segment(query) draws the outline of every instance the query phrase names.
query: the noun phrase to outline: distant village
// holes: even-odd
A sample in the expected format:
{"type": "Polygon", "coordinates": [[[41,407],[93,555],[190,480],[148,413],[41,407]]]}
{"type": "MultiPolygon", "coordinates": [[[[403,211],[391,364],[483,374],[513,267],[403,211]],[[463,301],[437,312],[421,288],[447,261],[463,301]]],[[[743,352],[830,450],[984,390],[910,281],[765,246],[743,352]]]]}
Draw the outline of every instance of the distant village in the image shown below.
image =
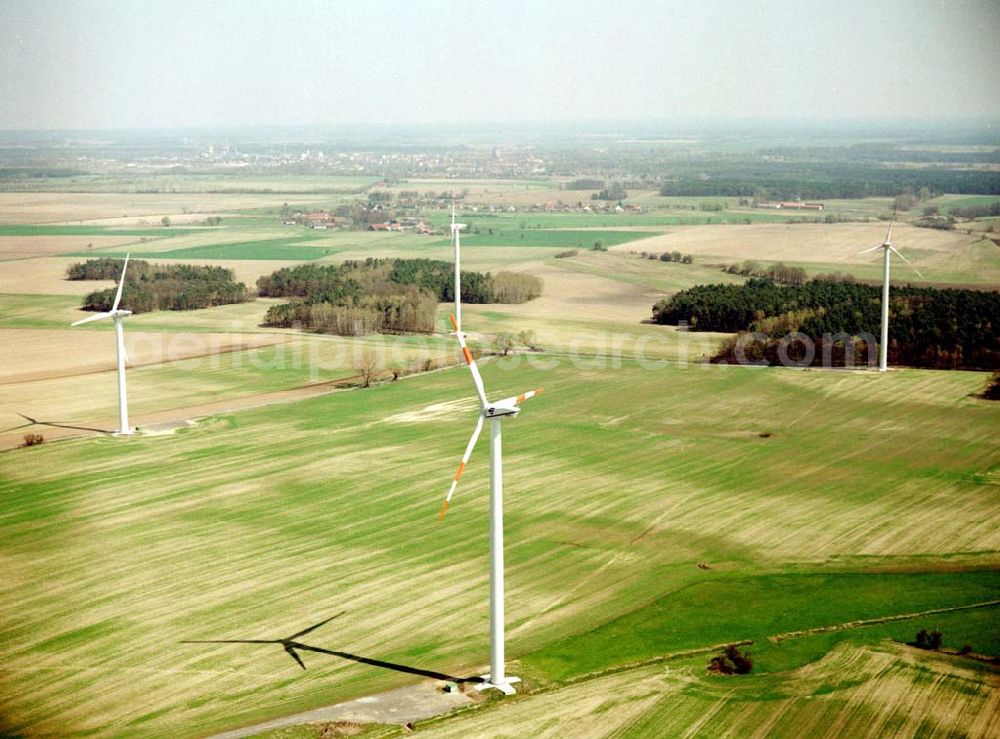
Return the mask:
{"type": "MultiPolygon", "coordinates": [[[[416,215],[401,215],[399,211],[415,210],[419,207],[445,209],[450,206],[450,200],[434,197],[419,206],[410,199],[402,198],[391,206],[387,203],[369,201],[366,205],[342,206],[334,210],[301,211],[297,210],[283,210],[281,217],[285,226],[300,226],[320,230],[365,230],[387,232],[406,232],[424,235],[438,235],[444,232],[416,215]]],[[[476,213],[575,213],[638,214],[644,212],[642,206],[635,204],[585,202],[565,203],[562,199],[519,206],[507,205],[469,206],[464,211],[476,213]]]]}
{"type": "Polygon", "coordinates": [[[787,202],[757,202],[754,207],[772,209],[815,210],[820,211],[824,210],[824,203],[815,202],[785,201],[787,202]]]}

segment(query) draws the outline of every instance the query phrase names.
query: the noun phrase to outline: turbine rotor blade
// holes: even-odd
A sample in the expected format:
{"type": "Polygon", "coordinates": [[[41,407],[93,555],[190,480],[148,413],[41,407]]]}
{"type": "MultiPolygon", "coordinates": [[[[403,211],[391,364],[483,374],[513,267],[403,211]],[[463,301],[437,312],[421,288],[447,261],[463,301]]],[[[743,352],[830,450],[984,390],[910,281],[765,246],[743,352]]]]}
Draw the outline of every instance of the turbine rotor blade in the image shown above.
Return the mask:
{"type": "Polygon", "coordinates": [[[503,399],[496,404],[498,405],[507,405],[512,404],[518,406],[526,400],[544,392],[542,388],[535,388],[537,389],[530,390],[517,396],[513,396],[503,399]]]}
{"type": "Polygon", "coordinates": [[[884,244],[891,244],[891,235],[892,227],[894,223],[897,213],[898,204],[894,202],[893,209],[891,216],[884,244]]]}
{"type": "Polygon", "coordinates": [[[894,247],[890,245],[889,249],[901,259],[910,266],[911,269],[922,279],[926,279],[918,269],[904,256],[894,247]]]}
{"type": "Polygon", "coordinates": [[[879,249],[884,248],[884,244],[880,244],[871,248],[856,252],[855,256],[868,253],[875,251],[879,249]]]}
{"type": "Polygon", "coordinates": [[[125,259],[114,302],[111,311],[112,313],[117,310],[122,296],[125,275],[130,254],[127,254],[125,259]]]}
{"type": "Polygon", "coordinates": [[[94,321],[103,319],[111,317],[111,313],[106,312],[102,312],[94,315],[89,316],[85,318],[72,323],[71,326],[76,326],[94,321]]]}
{"type": "Polygon", "coordinates": [[[445,516],[451,499],[456,489],[460,478],[469,460],[482,431],[484,424],[484,416],[480,414],[474,431],[468,443],[460,464],[452,482],[445,500],[439,513],[439,518],[443,520],[445,516]]]}
{"type": "Polygon", "coordinates": [[[122,355],[124,361],[128,363],[129,361],[124,340],[123,332],[119,331],[117,334],[118,348],[122,355]]]}
{"type": "Polygon", "coordinates": [[[481,407],[484,408],[488,405],[484,385],[479,371],[477,365],[468,348],[464,337],[464,333],[460,330],[454,314],[450,318],[461,347],[463,354],[472,374],[477,393],[481,403],[481,407]]]}

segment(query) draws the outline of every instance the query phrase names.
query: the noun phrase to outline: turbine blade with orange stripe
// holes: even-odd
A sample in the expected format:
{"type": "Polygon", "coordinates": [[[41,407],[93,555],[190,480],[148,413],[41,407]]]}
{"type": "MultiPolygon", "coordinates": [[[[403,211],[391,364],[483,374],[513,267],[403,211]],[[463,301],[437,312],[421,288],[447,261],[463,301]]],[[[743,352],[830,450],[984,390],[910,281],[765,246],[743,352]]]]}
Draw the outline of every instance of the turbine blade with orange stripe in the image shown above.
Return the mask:
{"type": "Polygon", "coordinates": [[[542,393],[542,388],[538,388],[533,390],[527,391],[521,395],[508,397],[498,402],[497,405],[519,405],[524,401],[542,393]]]}
{"type": "Polygon", "coordinates": [[[471,456],[473,450],[478,440],[484,425],[484,417],[480,414],[478,418],[476,427],[468,443],[460,464],[451,484],[451,485],[438,517],[443,519],[445,515],[451,499],[457,487],[458,482],[471,456]]]}
{"type": "Polygon", "coordinates": [[[486,408],[488,403],[482,378],[475,361],[465,341],[464,334],[459,328],[454,314],[450,318],[461,347],[465,359],[471,371],[482,408],[486,408]]]}

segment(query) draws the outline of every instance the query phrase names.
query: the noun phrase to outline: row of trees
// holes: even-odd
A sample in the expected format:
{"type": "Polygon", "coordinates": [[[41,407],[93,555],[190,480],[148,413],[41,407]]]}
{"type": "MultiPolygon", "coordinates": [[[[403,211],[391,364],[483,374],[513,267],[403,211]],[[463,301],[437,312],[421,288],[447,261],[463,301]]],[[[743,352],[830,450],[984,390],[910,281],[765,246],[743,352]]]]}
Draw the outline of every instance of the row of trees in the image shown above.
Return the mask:
{"type": "MultiPolygon", "coordinates": [[[[85,262],[74,263],[67,268],[67,279],[75,281],[88,280],[116,280],[120,277],[124,260],[119,258],[102,257],[95,259],[90,259],[85,262]]],[[[129,275],[144,271],[149,267],[149,263],[141,260],[130,260],[131,269],[129,275]]]]}
{"type": "MultiPolygon", "coordinates": [[[[295,302],[270,307],[266,317],[267,325],[285,327],[297,325],[317,332],[347,335],[362,335],[375,332],[432,332],[438,301],[454,301],[454,267],[448,262],[424,259],[369,259],[362,261],[348,261],[338,265],[303,265],[279,270],[258,280],[258,291],[261,296],[295,298],[295,302]]],[[[542,285],[540,278],[521,273],[501,272],[494,274],[462,271],[462,301],[468,303],[520,303],[540,296],[542,285]]]]}
{"type": "MultiPolygon", "coordinates": [[[[137,313],[159,310],[187,310],[252,301],[254,297],[243,283],[237,283],[232,270],[217,266],[161,265],[140,261],[130,262],[122,294],[122,307],[137,313]]],[[[68,269],[69,280],[102,279],[119,279],[124,260],[102,258],[72,265],[68,269]]],[[[112,307],[117,287],[90,292],[84,299],[83,310],[106,311],[112,307]]]]}
{"type": "Polygon", "coordinates": [[[297,302],[271,306],[265,317],[265,325],[280,327],[300,327],[321,333],[351,336],[359,336],[374,333],[424,332],[429,333],[433,331],[437,305],[437,299],[426,289],[409,287],[396,294],[383,296],[367,296],[355,301],[336,304],[329,302],[297,302]]]}
{"type": "Polygon", "coordinates": [[[667,262],[674,262],[686,264],[693,264],[693,255],[689,254],[683,254],[679,251],[663,252],[658,255],[654,252],[646,252],[644,251],[640,253],[642,257],[651,260],[657,260],[667,262]]]}
{"type": "Polygon", "coordinates": [[[992,217],[1000,217],[1000,202],[966,206],[952,206],[948,208],[949,214],[955,217],[969,219],[992,217]]]}
{"type": "Polygon", "coordinates": [[[872,165],[802,164],[793,172],[772,162],[765,165],[746,165],[744,173],[734,174],[741,167],[737,164],[729,167],[705,167],[706,171],[681,175],[660,185],[660,194],[666,196],[729,197],[755,197],[760,200],[775,199],[788,200],[799,198],[807,200],[828,199],[850,199],[870,197],[894,197],[902,193],[919,191],[1000,195],[1000,174],[984,170],[963,170],[936,168],[894,168],[872,165]]]}
{"type": "Polygon", "coordinates": [[[765,267],[753,260],[746,260],[741,263],[730,265],[724,269],[725,273],[751,277],[763,277],[780,284],[797,285],[804,284],[808,278],[808,274],[804,268],[787,266],[781,262],[765,267]]]}
{"type": "MultiPolygon", "coordinates": [[[[317,302],[326,295],[329,302],[339,302],[342,298],[381,289],[387,283],[404,286],[413,286],[426,289],[443,301],[454,301],[454,269],[451,263],[437,260],[423,259],[369,259],[362,261],[346,261],[339,265],[303,265],[282,269],[258,279],[258,292],[261,297],[302,297],[317,302]]],[[[519,303],[536,298],[541,294],[542,281],[533,275],[510,272],[486,273],[462,271],[462,301],[468,303],[519,303]]]]}
{"type": "MultiPolygon", "coordinates": [[[[695,330],[755,333],[751,341],[744,337],[725,344],[716,360],[738,361],[737,349],[741,347],[747,359],[761,358],[773,363],[781,350],[804,355],[804,346],[782,342],[790,334],[803,334],[817,347],[812,363],[821,364],[824,341],[836,356],[859,335],[880,336],[881,288],[857,283],[812,280],[801,285],[779,285],[772,280],[755,278],[742,285],[702,285],[677,293],[653,306],[653,318],[658,324],[685,324],[695,330]]],[[[890,289],[890,359],[891,363],[940,368],[1000,369],[1000,292],[906,286],[890,289]]]]}

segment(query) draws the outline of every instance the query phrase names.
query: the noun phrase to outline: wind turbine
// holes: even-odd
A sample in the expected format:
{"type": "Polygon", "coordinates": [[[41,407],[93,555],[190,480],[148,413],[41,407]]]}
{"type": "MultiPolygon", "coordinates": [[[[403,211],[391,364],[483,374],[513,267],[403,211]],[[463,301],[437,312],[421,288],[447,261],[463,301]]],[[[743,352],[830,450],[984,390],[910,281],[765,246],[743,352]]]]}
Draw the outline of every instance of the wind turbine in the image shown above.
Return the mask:
{"type": "Polygon", "coordinates": [[[889,291],[890,267],[890,251],[907,263],[922,280],[923,276],[910,261],[905,258],[891,243],[891,233],[896,213],[894,209],[889,225],[886,236],[882,244],[857,252],[858,255],[874,252],[879,249],[883,249],[883,277],[881,311],[881,335],[879,347],[879,371],[884,373],[887,369],[888,329],[889,291]]]}
{"type": "MultiPolygon", "coordinates": [[[[471,372],[480,405],[479,417],[438,517],[443,519],[461,476],[480,436],[486,419],[490,420],[490,634],[491,651],[490,673],[482,676],[482,682],[477,684],[478,691],[496,687],[508,696],[515,692],[512,683],[519,682],[520,678],[505,675],[504,630],[504,563],[503,550],[502,467],[501,420],[518,416],[523,401],[540,393],[541,389],[532,390],[519,395],[506,398],[492,404],[488,401],[481,375],[468,347],[458,318],[452,314],[451,320],[464,357],[471,372]]],[[[458,235],[462,224],[455,224],[453,215],[452,231],[454,235],[456,260],[456,313],[460,316],[460,272],[458,258],[459,248],[458,235]]]]}
{"type": "Polygon", "coordinates": [[[117,346],[117,360],[119,399],[119,435],[129,435],[133,433],[128,422],[128,416],[125,373],[125,364],[127,360],[123,332],[123,319],[133,313],[128,310],[120,310],[118,306],[121,300],[125,275],[129,258],[127,253],[124,263],[115,298],[110,311],[96,314],[72,323],[71,327],[107,318],[113,318],[115,327],[117,346]]]}

